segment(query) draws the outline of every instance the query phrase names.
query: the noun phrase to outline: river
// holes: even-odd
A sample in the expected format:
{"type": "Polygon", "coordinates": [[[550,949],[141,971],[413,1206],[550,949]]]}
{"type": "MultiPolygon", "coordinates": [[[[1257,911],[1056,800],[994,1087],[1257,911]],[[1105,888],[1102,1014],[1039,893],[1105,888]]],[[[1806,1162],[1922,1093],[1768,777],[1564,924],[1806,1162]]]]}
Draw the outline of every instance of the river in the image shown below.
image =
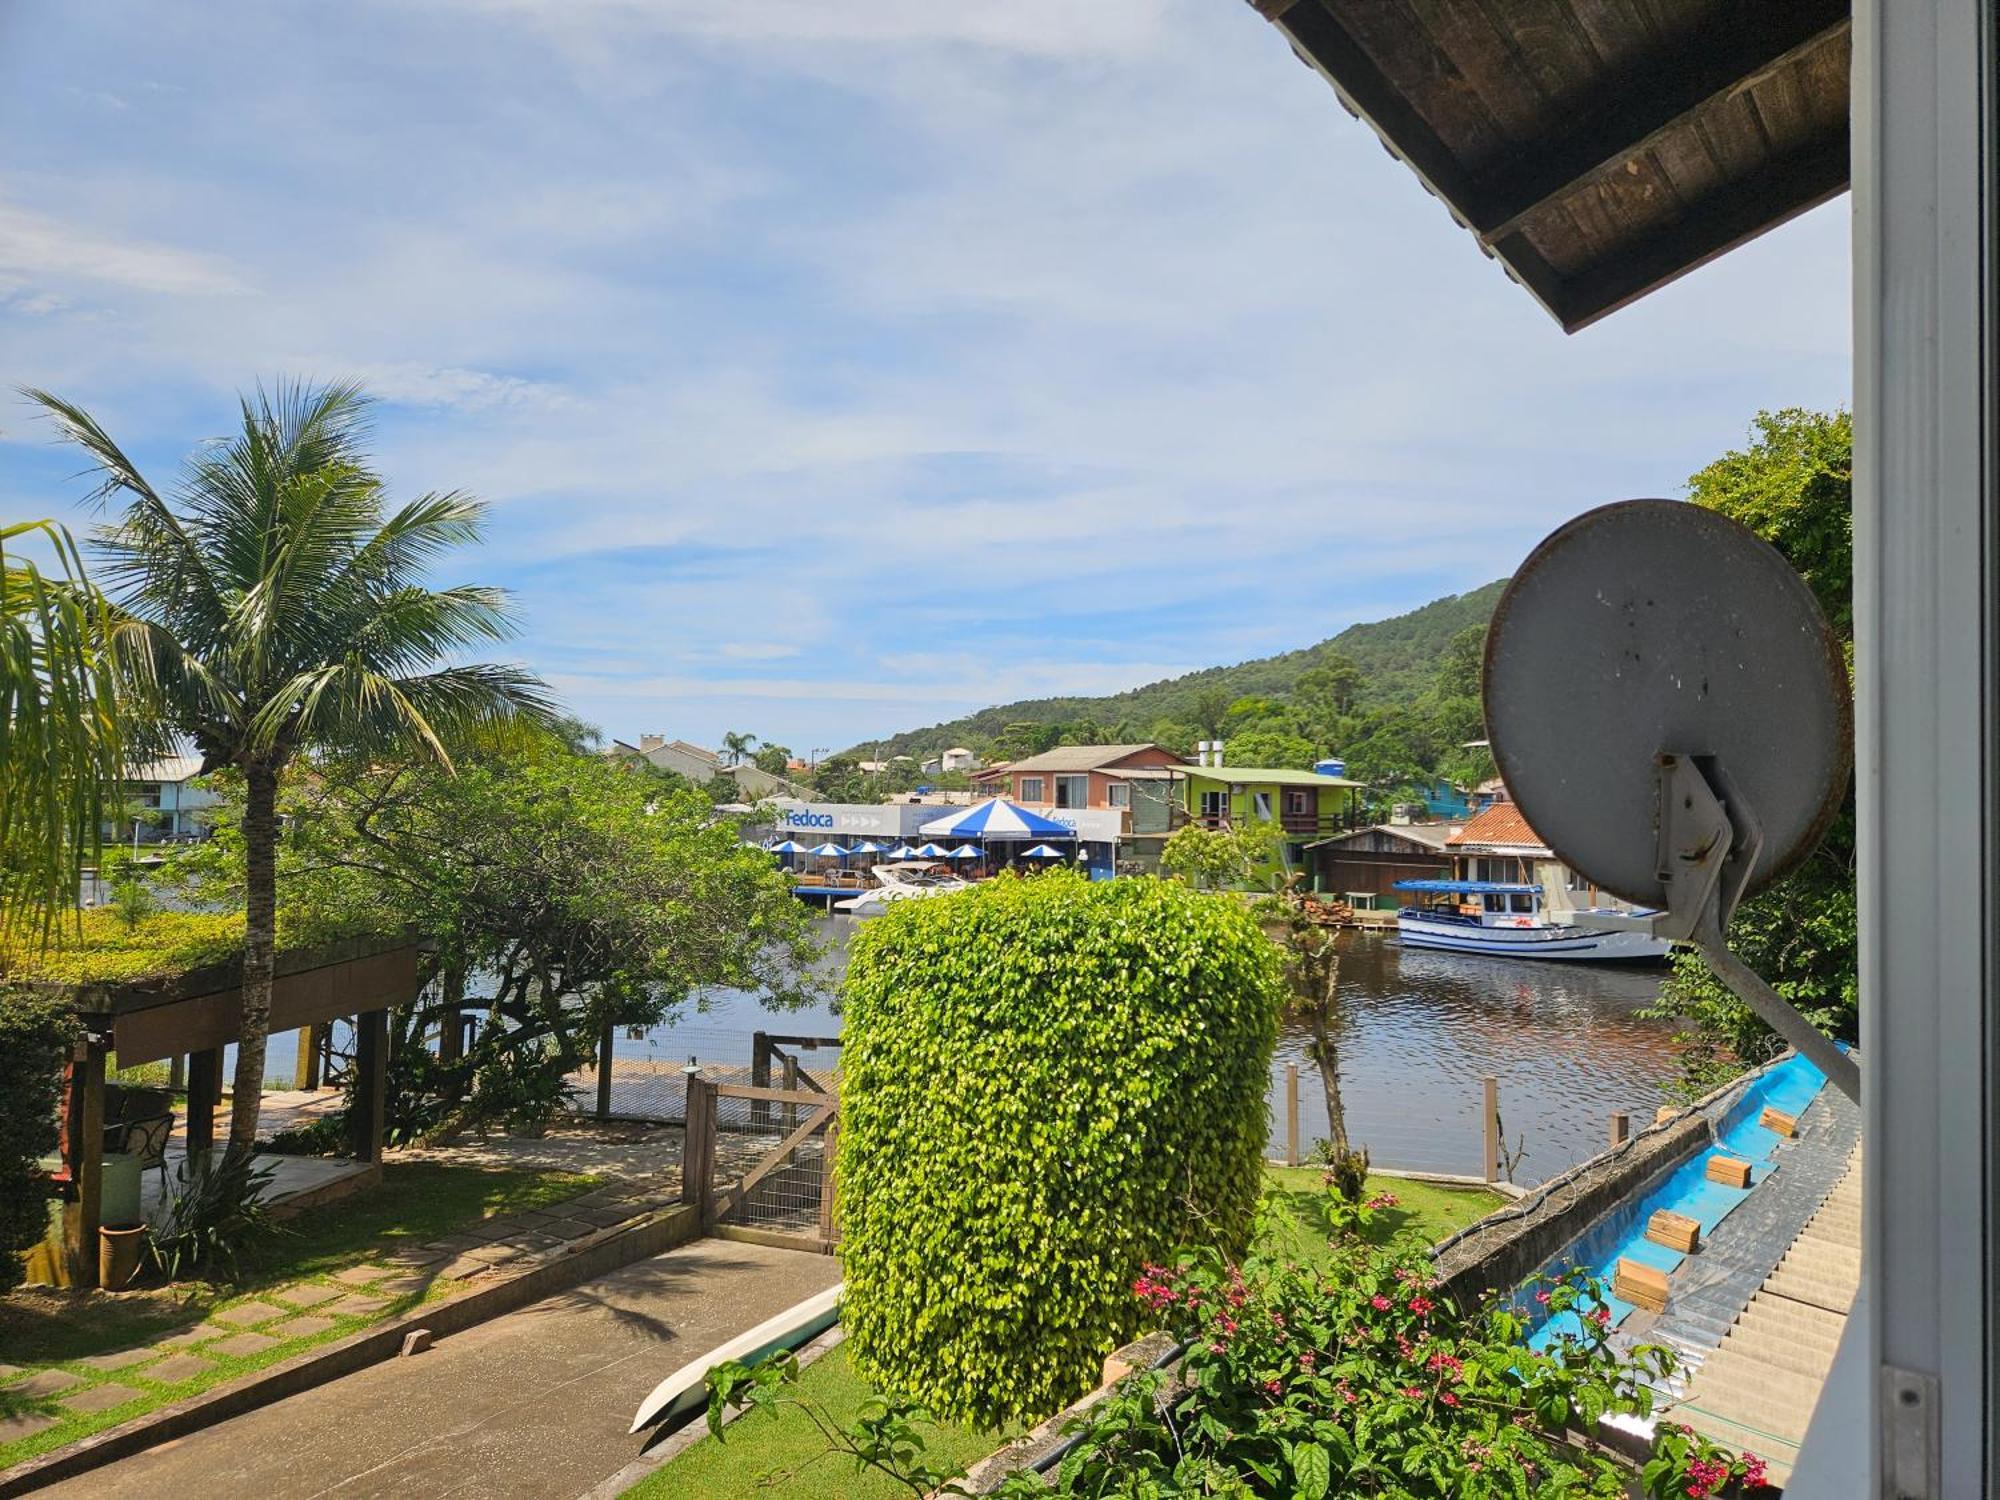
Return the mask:
{"type": "MultiPolygon", "coordinates": [[[[1636,1129],[1649,1122],[1673,1067],[1672,1025],[1638,1015],[1658,994],[1662,970],[1454,956],[1399,948],[1392,936],[1360,933],[1342,956],[1341,1084],[1350,1138],[1384,1168],[1469,1173],[1479,1171],[1481,1079],[1497,1076],[1506,1147],[1521,1150],[1516,1179],[1528,1185],[1556,1174],[1604,1148],[1613,1111],[1630,1111],[1636,1129]]],[[[827,1004],[792,1012],[769,1012],[749,993],[720,991],[707,993],[680,1021],[616,1042],[619,1056],[743,1063],[751,1031],[837,1036],[840,1019],[827,1004]]],[[[1279,1099],[1285,1061],[1301,1064],[1301,1127],[1306,1142],[1327,1132],[1323,1094],[1301,1030],[1287,1028],[1273,1071],[1273,1098],[1279,1099]]],[[[821,918],[830,982],[844,969],[846,940],[856,918],[821,918]]]]}

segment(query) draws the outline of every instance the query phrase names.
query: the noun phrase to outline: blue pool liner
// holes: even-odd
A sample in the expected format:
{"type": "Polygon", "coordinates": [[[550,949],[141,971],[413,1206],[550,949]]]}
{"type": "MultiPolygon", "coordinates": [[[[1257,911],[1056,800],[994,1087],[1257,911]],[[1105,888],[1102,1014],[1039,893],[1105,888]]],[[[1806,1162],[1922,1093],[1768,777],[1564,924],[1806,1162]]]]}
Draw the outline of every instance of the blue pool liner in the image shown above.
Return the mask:
{"type": "MultiPolygon", "coordinates": [[[[1825,1076],[1804,1057],[1795,1055],[1754,1079],[1718,1122],[1716,1142],[1677,1168],[1639,1202],[1619,1208],[1576,1241],[1547,1268],[1560,1271],[1581,1262],[1607,1289],[1602,1305],[1610,1309],[1612,1328],[1620,1325],[1634,1308],[1609,1294],[1619,1259],[1626,1258],[1670,1274],[1679,1268],[1686,1255],[1645,1239],[1646,1226],[1654,1212],[1665,1209],[1697,1221],[1705,1239],[1763,1178],[1783,1137],[1758,1123],[1764,1108],[1773,1108],[1797,1118],[1825,1084],[1825,1076]],[[1752,1164],[1751,1189],[1738,1189],[1707,1179],[1708,1164],[1719,1155],[1747,1161],[1752,1164]]],[[[1545,1314],[1526,1339],[1531,1348],[1544,1352],[1557,1338],[1583,1333],[1582,1316],[1594,1312],[1599,1304],[1580,1298],[1579,1311],[1545,1314]]]]}

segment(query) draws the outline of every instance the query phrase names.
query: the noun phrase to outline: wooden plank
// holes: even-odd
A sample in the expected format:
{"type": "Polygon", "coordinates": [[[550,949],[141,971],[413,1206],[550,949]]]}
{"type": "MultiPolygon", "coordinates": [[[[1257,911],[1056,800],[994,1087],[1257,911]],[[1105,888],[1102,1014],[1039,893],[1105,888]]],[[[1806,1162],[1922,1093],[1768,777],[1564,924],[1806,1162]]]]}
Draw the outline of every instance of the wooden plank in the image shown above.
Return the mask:
{"type": "Polygon", "coordinates": [[[1797,1132],[1797,1117],[1768,1106],[1763,1109],[1760,1118],[1760,1125],[1786,1138],[1794,1138],[1797,1132]]]}
{"type": "Polygon", "coordinates": [[[105,1106],[105,1048],[100,1041],[88,1040],[81,1044],[72,1075],[72,1088],[77,1092],[76,1132],[71,1163],[75,1193],[74,1213],[64,1217],[72,1288],[91,1290],[99,1286],[99,1247],[102,1206],[105,1106]]]}
{"type": "Polygon", "coordinates": [[[1700,1223],[1695,1219],[1664,1209],[1655,1212],[1649,1219],[1646,1234],[1649,1241],[1686,1254],[1693,1254],[1699,1249],[1700,1223]]]}
{"type": "Polygon", "coordinates": [[[789,1090],[722,1083],[710,1083],[709,1087],[721,1098],[752,1100],[764,1100],[779,1103],[824,1104],[829,1096],[825,1091],[789,1090]]]}
{"type": "Polygon", "coordinates": [[[1645,153],[1695,111],[1738,96],[1747,75],[1768,76],[1776,67],[1819,49],[1850,28],[1847,0],[1803,0],[1795,5],[1754,5],[1729,8],[1697,47],[1678,49],[1666,59],[1654,58],[1596,83],[1594,104],[1584,106],[1560,134],[1482,174],[1475,185],[1476,201],[1464,205],[1476,234],[1488,244],[1513,232],[1541,206],[1571,194],[1577,187],[1612,174],[1645,153]]]}
{"type": "Polygon", "coordinates": [[[383,1137],[386,1125],[388,1040],[388,1018],[386,1010],[377,1009],[359,1014],[355,1021],[355,1096],[349,1119],[349,1148],[356,1161],[380,1165],[383,1155],[383,1137]]]}
{"type": "Polygon", "coordinates": [[[199,1155],[210,1150],[214,1143],[214,1119],[222,1072],[222,1051],[218,1048],[195,1051],[190,1055],[188,1071],[187,1116],[185,1136],[186,1147],[189,1155],[199,1155]]]}
{"type": "Polygon", "coordinates": [[[1635,1306],[1657,1313],[1664,1310],[1670,1292],[1666,1272],[1622,1256],[1616,1264],[1612,1288],[1612,1295],[1635,1306]]]}
{"type": "Polygon", "coordinates": [[[839,1136],[839,1121],[837,1115],[828,1125],[821,1162],[820,1237],[830,1248],[838,1240],[836,1206],[837,1180],[837,1152],[839,1136]]]}
{"type": "Polygon", "coordinates": [[[833,1254],[837,1244],[813,1235],[795,1234],[729,1224],[716,1224],[707,1231],[711,1237],[774,1248],[796,1250],[819,1254],[833,1254]]]}
{"type": "Polygon", "coordinates": [[[1752,1169],[1749,1162],[1725,1156],[1718,1156],[1710,1159],[1705,1171],[1706,1179],[1734,1188],[1748,1188],[1751,1184],[1752,1169]]]}

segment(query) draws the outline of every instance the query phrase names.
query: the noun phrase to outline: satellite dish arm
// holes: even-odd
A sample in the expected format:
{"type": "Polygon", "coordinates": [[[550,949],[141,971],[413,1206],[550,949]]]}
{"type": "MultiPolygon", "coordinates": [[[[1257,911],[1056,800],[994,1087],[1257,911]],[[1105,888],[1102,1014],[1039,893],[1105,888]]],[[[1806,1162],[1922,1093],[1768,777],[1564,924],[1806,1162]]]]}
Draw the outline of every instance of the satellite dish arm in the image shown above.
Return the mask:
{"type": "Polygon", "coordinates": [[[1699,951],[1719,981],[1856,1103],[1860,1098],[1859,1066],[1728,948],[1726,927],[1745,888],[1763,840],[1756,819],[1720,765],[1708,758],[1665,753],[1658,757],[1660,878],[1668,896],[1668,909],[1653,920],[1655,934],[1684,942],[1699,951]]]}

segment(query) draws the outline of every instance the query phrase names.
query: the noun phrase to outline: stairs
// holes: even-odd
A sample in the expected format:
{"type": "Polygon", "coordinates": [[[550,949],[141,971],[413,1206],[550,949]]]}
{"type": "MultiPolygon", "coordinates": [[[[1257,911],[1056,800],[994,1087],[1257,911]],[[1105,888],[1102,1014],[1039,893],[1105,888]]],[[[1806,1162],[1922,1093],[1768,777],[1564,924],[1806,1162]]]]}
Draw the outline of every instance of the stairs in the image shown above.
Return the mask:
{"type": "Polygon", "coordinates": [[[1840,1180],[1715,1348],[1691,1377],[1685,1396],[1668,1415],[1727,1447],[1765,1458],[1772,1482],[1782,1484],[1789,1474],[1835,1354],[1860,1277],[1860,1176],[1858,1147],[1840,1180]]]}

